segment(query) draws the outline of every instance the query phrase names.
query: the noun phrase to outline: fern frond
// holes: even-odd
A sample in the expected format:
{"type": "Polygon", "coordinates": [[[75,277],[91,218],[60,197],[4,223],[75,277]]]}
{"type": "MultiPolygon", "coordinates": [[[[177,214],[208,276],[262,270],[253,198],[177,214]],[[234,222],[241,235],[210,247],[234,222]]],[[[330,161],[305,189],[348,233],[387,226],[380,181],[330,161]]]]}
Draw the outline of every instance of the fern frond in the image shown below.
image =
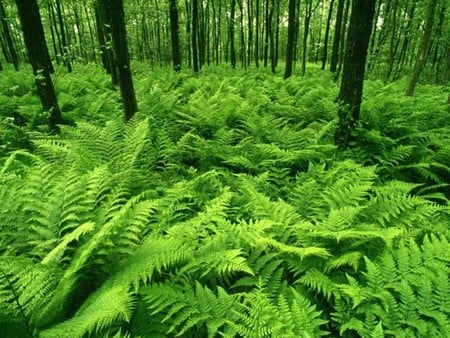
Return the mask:
{"type": "Polygon", "coordinates": [[[120,285],[106,285],[91,295],[73,317],[61,323],[54,325],[40,332],[40,337],[69,337],[74,338],[87,336],[99,336],[105,330],[120,324],[130,321],[134,305],[134,298],[126,286],[120,285]]]}

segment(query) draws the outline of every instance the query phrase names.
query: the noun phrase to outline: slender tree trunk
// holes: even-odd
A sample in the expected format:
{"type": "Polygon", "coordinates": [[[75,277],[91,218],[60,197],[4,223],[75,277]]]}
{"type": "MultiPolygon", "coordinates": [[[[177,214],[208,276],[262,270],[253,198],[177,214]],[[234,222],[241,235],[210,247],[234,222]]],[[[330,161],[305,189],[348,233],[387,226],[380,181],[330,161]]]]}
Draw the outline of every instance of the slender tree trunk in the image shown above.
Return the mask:
{"type": "Polygon", "coordinates": [[[236,58],[235,39],[235,35],[234,31],[235,25],[235,10],[236,0],[231,0],[230,11],[229,33],[230,49],[230,57],[232,69],[236,67],[236,58]]]}
{"type": "Polygon", "coordinates": [[[435,11],[437,6],[437,0],[429,0],[427,8],[425,25],[423,34],[420,43],[419,47],[418,54],[411,78],[406,91],[406,96],[413,96],[415,89],[421,73],[426,64],[428,54],[428,50],[430,42],[434,18],[435,11]]]}
{"type": "Polygon", "coordinates": [[[310,26],[310,21],[312,13],[312,0],[308,0],[307,4],[306,2],[305,13],[303,38],[302,51],[302,60],[301,75],[304,76],[306,72],[307,47],[307,44],[310,26]]]}
{"type": "Polygon", "coordinates": [[[274,35],[273,22],[274,6],[275,8],[274,0],[270,1],[269,19],[268,17],[270,26],[269,32],[269,47],[270,51],[271,69],[272,73],[275,73],[276,69],[275,70],[276,65],[275,52],[275,42],[274,35]]]}
{"type": "Polygon", "coordinates": [[[63,53],[62,58],[63,56],[63,61],[69,73],[72,72],[72,67],[70,59],[69,51],[69,47],[67,42],[65,28],[62,13],[61,5],[60,0],[56,0],[56,7],[59,25],[60,27],[60,32],[62,47],[63,53]]]}
{"type": "Polygon", "coordinates": [[[332,54],[330,62],[330,70],[333,74],[337,71],[338,59],[339,50],[341,39],[342,34],[341,31],[343,23],[343,16],[344,10],[345,0],[338,0],[338,4],[336,18],[334,37],[333,41],[332,54]]]}
{"type": "Polygon", "coordinates": [[[376,0],[354,0],[353,3],[344,61],[344,66],[338,101],[339,101],[338,115],[339,119],[338,128],[335,134],[335,143],[340,148],[347,148],[352,140],[352,134],[356,127],[359,117],[362,95],[367,53],[371,32],[376,0]]]}
{"type": "Polygon", "coordinates": [[[177,72],[181,70],[181,57],[179,41],[179,33],[178,35],[179,27],[179,20],[178,15],[177,0],[169,0],[170,12],[170,23],[171,33],[172,51],[173,69],[177,72]]]}
{"type": "Polygon", "coordinates": [[[106,71],[111,75],[111,80],[113,85],[119,85],[119,79],[117,71],[116,62],[113,51],[110,47],[111,41],[112,32],[111,28],[112,26],[110,13],[108,10],[108,3],[105,2],[105,0],[96,0],[96,16],[97,20],[98,36],[102,53],[102,57],[104,57],[104,63],[106,71]]]}
{"type": "Polygon", "coordinates": [[[256,0],[255,7],[256,26],[255,27],[255,64],[258,69],[259,65],[259,51],[260,45],[259,47],[260,27],[259,29],[260,21],[260,0],[256,0]]]}
{"type": "Polygon", "coordinates": [[[245,36],[244,19],[244,15],[243,0],[238,0],[239,9],[240,13],[240,54],[242,66],[245,70],[247,64],[246,63],[246,51],[245,36]]]}
{"type": "Polygon", "coordinates": [[[61,112],[58,105],[55,90],[50,75],[53,71],[53,69],[47,47],[43,28],[38,6],[37,0],[16,0],[16,3],[22,28],[25,45],[28,53],[28,58],[32,66],[35,77],[35,82],[37,90],[43,109],[49,113],[49,126],[54,131],[59,131],[58,125],[63,123],[61,112]]]}
{"type": "Polygon", "coordinates": [[[409,36],[409,32],[412,26],[414,16],[416,7],[416,2],[412,1],[411,7],[409,9],[407,13],[407,22],[405,26],[404,33],[405,37],[403,38],[402,45],[396,66],[396,67],[393,78],[394,81],[398,79],[400,77],[404,63],[410,40],[409,36]]]}
{"type": "Polygon", "coordinates": [[[196,74],[199,70],[198,53],[198,36],[197,38],[198,32],[198,0],[193,0],[192,3],[192,37],[191,35],[192,41],[191,40],[192,45],[193,65],[193,69],[196,74]]]}
{"type": "Polygon", "coordinates": [[[396,52],[396,42],[398,41],[397,28],[398,0],[393,0],[394,2],[393,6],[392,19],[391,37],[389,47],[389,58],[388,67],[385,80],[388,81],[391,77],[395,60],[396,52]]]}
{"type": "Polygon", "coordinates": [[[89,13],[88,7],[86,3],[86,1],[84,1],[83,4],[83,6],[86,18],[89,34],[91,44],[91,48],[92,58],[95,63],[97,63],[97,55],[94,47],[95,45],[94,35],[92,26],[91,19],[89,13]]]}
{"type": "Polygon", "coordinates": [[[287,79],[292,75],[293,67],[293,62],[295,43],[296,21],[297,21],[296,16],[296,0],[289,0],[288,9],[288,32],[286,52],[286,61],[284,78],[287,79]]]}
{"type": "Polygon", "coordinates": [[[327,19],[326,28],[325,32],[324,43],[322,59],[322,65],[320,69],[325,70],[327,60],[328,52],[328,45],[329,35],[331,23],[333,9],[335,0],[331,0],[327,19]]]}
{"type": "Polygon", "coordinates": [[[347,25],[348,14],[349,14],[351,4],[351,0],[346,0],[343,19],[341,34],[341,41],[339,49],[338,58],[338,64],[337,71],[334,76],[335,80],[337,81],[341,73],[343,65],[344,57],[344,53],[346,45],[347,25]]]}
{"type": "MultiPolygon", "coordinates": [[[[279,42],[280,26],[280,3],[278,0],[276,3],[275,30],[276,31],[272,31],[273,39],[273,43],[272,50],[273,48],[272,65],[272,71],[275,75],[277,65],[278,65],[279,42]]],[[[273,0],[272,4],[273,8],[275,8],[275,4],[273,0]]]]}
{"type": "Polygon", "coordinates": [[[253,35],[253,19],[252,14],[253,16],[252,1],[250,0],[247,1],[247,5],[248,25],[248,31],[247,52],[247,65],[250,66],[251,62],[252,53],[253,35]]]}
{"type": "Polygon", "coordinates": [[[111,21],[111,29],[114,53],[119,81],[120,89],[125,113],[124,117],[128,122],[138,110],[130,66],[129,54],[127,44],[124,9],[123,4],[123,0],[109,0],[109,10],[111,21]]]}
{"type": "Polygon", "coordinates": [[[9,54],[10,57],[16,71],[20,70],[19,69],[19,59],[12,39],[10,29],[5,11],[2,0],[0,0],[0,19],[2,22],[2,28],[6,43],[9,54]]]}

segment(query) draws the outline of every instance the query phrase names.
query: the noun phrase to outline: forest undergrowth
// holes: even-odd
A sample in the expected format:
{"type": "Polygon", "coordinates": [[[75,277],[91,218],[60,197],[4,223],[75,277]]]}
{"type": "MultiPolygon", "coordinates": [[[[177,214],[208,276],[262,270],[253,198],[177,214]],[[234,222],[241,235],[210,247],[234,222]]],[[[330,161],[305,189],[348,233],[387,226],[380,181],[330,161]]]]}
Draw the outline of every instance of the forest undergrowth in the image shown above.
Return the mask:
{"type": "Polygon", "coordinates": [[[149,71],[142,65],[135,65],[135,86],[141,112],[128,123],[123,123],[119,96],[100,69],[88,65],[69,75],[58,69],[54,79],[63,116],[73,125],[62,126],[61,135],[49,136],[29,72],[3,72],[0,82],[0,336],[5,337],[357,337],[448,337],[450,333],[450,208],[450,124],[446,88],[420,85],[414,97],[403,96],[406,81],[387,84],[374,80],[366,81],[360,124],[351,149],[339,152],[333,144],[337,107],[335,101],[338,89],[331,75],[312,67],[307,77],[294,76],[286,80],[263,69],[232,70],[227,67],[203,70],[198,76],[185,72],[174,74],[168,69],[149,71]]]}

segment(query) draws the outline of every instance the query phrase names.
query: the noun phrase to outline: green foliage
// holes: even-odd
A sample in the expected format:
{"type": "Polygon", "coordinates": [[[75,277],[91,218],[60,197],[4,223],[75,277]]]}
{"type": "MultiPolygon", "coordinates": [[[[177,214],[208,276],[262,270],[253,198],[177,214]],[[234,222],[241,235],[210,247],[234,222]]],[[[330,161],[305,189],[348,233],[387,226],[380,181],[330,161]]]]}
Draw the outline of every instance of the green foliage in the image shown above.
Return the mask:
{"type": "Polygon", "coordinates": [[[66,96],[65,106],[77,120],[77,126],[63,126],[58,137],[36,131],[28,134],[31,151],[17,150],[3,158],[0,177],[0,324],[7,336],[74,337],[321,337],[447,336],[449,331],[449,212],[446,192],[448,141],[436,129],[448,130],[438,115],[433,121],[419,101],[407,107],[421,112],[412,117],[392,103],[392,114],[386,117],[383,102],[369,101],[363,110],[370,127],[360,131],[361,147],[339,155],[332,144],[334,93],[326,88],[336,88],[328,76],[316,74],[314,80],[292,78],[285,82],[263,70],[247,73],[234,72],[228,77],[208,69],[197,78],[184,73],[167,76],[167,72],[155,72],[154,78],[138,78],[137,91],[143,102],[140,114],[125,124],[113,104],[96,95],[96,83],[106,86],[99,75],[91,80],[58,76],[57,85],[69,88],[67,94],[79,91],[80,102],[66,96]],[[85,109],[81,101],[91,102],[92,116],[85,109]],[[429,118],[429,129],[420,125],[421,118],[429,118]],[[105,121],[97,113],[116,115],[105,121]]]}

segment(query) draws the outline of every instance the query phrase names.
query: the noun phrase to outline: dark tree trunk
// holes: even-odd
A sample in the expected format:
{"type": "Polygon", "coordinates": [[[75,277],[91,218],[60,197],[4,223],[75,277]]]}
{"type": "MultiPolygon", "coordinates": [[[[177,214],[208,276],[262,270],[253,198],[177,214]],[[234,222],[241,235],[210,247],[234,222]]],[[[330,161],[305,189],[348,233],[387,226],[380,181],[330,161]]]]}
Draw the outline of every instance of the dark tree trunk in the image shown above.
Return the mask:
{"type": "Polygon", "coordinates": [[[260,49],[259,43],[260,31],[259,27],[260,21],[260,0],[256,0],[255,7],[255,16],[256,20],[255,31],[255,64],[258,69],[259,66],[259,47],[260,49]]]}
{"type": "Polygon", "coordinates": [[[192,3],[192,28],[191,32],[192,36],[191,35],[192,41],[191,40],[192,45],[193,65],[193,71],[197,73],[199,71],[198,50],[198,0],[193,0],[192,3]]]}
{"type": "Polygon", "coordinates": [[[249,66],[251,63],[252,52],[253,36],[253,19],[252,15],[253,11],[252,6],[252,2],[253,1],[249,0],[247,1],[248,25],[248,31],[247,52],[247,65],[249,66]]]}
{"type": "Polygon", "coordinates": [[[235,10],[236,0],[231,0],[230,14],[229,31],[230,51],[230,57],[232,69],[236,67],[236,59],[235,38],[235,10]]]}
{"type": "Polygon", "coordinates": [[[113,85],[119,85],[119,79],[116,66],[116,62],[114,56],[113,50],[109,46],[111,43],[111,38],[112,34],[111,29],[112,26],[111,21],[110,11],[108,9],[108,5],[107,1],[103,0],[96,0],[96,15],[99,41],[105,68],[107,72],[111,75],[111,80],[113,85]]]}
{"type": "Polygon", "coordinates": [[[424,30],[420,43],[419,47],[418,54],[411,78],[406,91],[406,96],[413,96],[415,89],[421,73],[426,64],[431,37],[435,11],[437,6],[438,0],[429,0],[426,13],[426,18],[424,30]]]}
{"type": "Polygon", "coordinates": [[[322,65],[320,69],[325,70],[327,60],[328,52],[328,45],[330,28],[332,15],[335,0],[331,0],[327,20],[325,33],[322,60],[322,65]]]}
{"type": "Polygon", "coordinates": [[[270,5],[269,4],[269,0],[265,0],[265,29],[264,42],[263,57],[264,67],[268,66],[269,46],[269,37],[271,29],[270,11],[269,9],[270,5]]]}
{"type": "Polygon", "coordinates": [[[335,80],[337,81],[341,73],[342,67],[343,66],[344,54],[346,43],[347,22],[348,16],[350,9],[351,4],[351,0],[346,0],[346,1],[343,18],[341,33],[341,39],[338,56],[338,64],[337,71],[334,75],[335,80]]]}
{"type": "Polygon", "coordinates": [[[293,68],[293,63],[294,51],[296,34],[296,9],[297,3],[296,5],[296,0],[289,0],[288,9],[288,35],[287,39],[286,58],[285,72],[284,77],[285,79],[289,78],[292,74],[293,68]]]}
{"type": "Polygon", "coordinates": [[[50,75],[53,71],[53,69],[45,40],[44,32],[38,6],[36,0],[16,0],[19,16],[21,23],[25,44],[28,54],[28,58],[32,66],[33,72],[35,76],[35,82],[42,106],[45,111],[49,112],[49,126],[54,131],[59,131],[58,125],[63,123],[62,116],[58,105],[55,90],[50,75]]]}
{"type": "Polygon", "coordinates": [[[91,19],[89,14],[88,7],[86,3],[86,1],[83,2],[83,7],[86,18],[89,33],[91,45],[92,58],[95,63],[97,63],[97,57],[94,46],[95,46],[93,29],[92,28],[91,19]]]}
{"type": "Polygon", "coordinates": [[[397,26],[398,4],[398,0],[393,0],[394,2],[393,6],[392,19],[392,24],[390,40],[389,49],[389,58],[388,67],[385,80],[388,81],[391,77],[395,60],[396,52],[396,42],[398,41],[397,26]]]}
{"type": "Polygon", "coordinates": [[[179,41],[179,33],[178,35],[179,27],[179,21],[177,4],[177,0],[169,0],[170,12],[170,24],[171,34],[172,54],[173,68],[176,72],[181,70],[181,57],[179,41]]]}
{"type": "Polygon", "coordinates": [[[335,134],[335,143],[340,148],[347,148],[352,139],[352,133],[356,127],[359,117],[362,95],[367,53],[371,32],[376,0],[354,0],[351,14],[344,60],[342,80],[338,100],[339,104],[338,113],[339,120],[338,127],[335,134]]]}
{"type": "Polygon", "coordinates": [[[310,26],[310,21],[312,13],[312,0],[308,0],[306,4],[305,10],[304,29],[303,35],[302,54],[302,63],[301,72],[302,76],[304,76],[306,72],[307,47],[308,38],[310,26]]]}
{"type": "Polygon", "coordinates": [[[62,58],[63,56],[63,61],[66,66],[69,73],[72,72],[72,67],[70,59],[69,51],[69,47],[67,42],[65,28],[62,13],[61,5],[60,0],[56,0],[56,7],[59,25],[60,27],[60,32],[62,47],[63,53],[62,58]]]}
{"type": "Polygon", "coordinates": [[[338,0],[338,4],[336,18],[334,37],[333,42],[332,53],[330,63],[330,71],[334,74],[337,70],[339,50],[341,39],[342,34],[341,31],[343,24],[343,14],[344,10],[345,0],[338,0]]]}
{"type": "Polygon", "coordinates": [[[276,44],[276,34],[278,23],[277,19],[275,21],[276,25],[275,30],[273,26],[274,16],[275,6],[275,2],[276,1],[272,0],[271,3],[269,18],[271,24],[271,28],[269,32],[270,51],[271,67],[271,71],[274,75],[276,72],[277,59],[276,44]]]}
{"type": "Polygon", "coordinates": [[[57,43],[56,38],[56,36],[54,27],[53,12],[52,7],[50,2],[48,2],[47,5],[48,17],[50,21],[50,30],[52,43],[54,55],[56,60],[57,64],[59,64],[58,51],[58,47],[61,46],[57,43]]]}
{"type": "Polygon", "coordinates": [[[2,28],[10,58],[11,58],[11,62],[12,62],[16,71],[20,70],[19,69],[19,59],[12,39],[9,25],[7,19],[6,13],[3,4],[4,3],[0,0],[0,19],[2,22],[2,28]]]}
{"type": "Polygon", "coordinates": [[[121,95],[124,107],[125,115],[124,114],[125,120],[130,120],[138,110],[130,66],[129,54],[127,44],[123,0],[109,0],[109,10],[111,21],[111,29],[114,53],[119,80],[121,95]]]}
{"type": "Polygon", "coordinates": [[[240,13],[240,55],[242,66],[245,70],[247,64],[246,63],[246,49],[245,36],[244,19],[244,15],[243,0],[238,0],[239,9],[240,13]]]}

